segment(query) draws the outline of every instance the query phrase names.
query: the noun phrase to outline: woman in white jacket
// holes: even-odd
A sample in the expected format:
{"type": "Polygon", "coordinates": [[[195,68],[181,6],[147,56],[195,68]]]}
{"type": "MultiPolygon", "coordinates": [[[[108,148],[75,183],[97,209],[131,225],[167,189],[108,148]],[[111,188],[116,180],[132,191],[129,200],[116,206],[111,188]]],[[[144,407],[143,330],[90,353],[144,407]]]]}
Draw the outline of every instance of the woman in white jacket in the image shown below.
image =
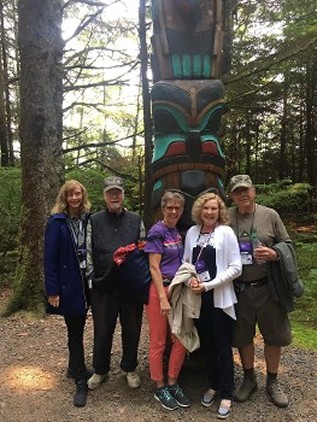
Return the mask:
{"type": "Polygon", "coordinates": [[[229,221],[226,206],[220,197],[214,193],[208,192],[201,195],[195,202],[192,209],[192,218],[196,224],[188,230],[185,241],[184,256],[184,261],[194,264],[198,275],[198,279],[191,279],[190,286],[195,293],[202,295],[202,306],[198,326],[202,349],[205,356],[208,381],[208,389],[202,397],[201,402],[205,407],[210,407],[218,393],[220,400],[217,416],[220,420],[229,417],[233,400],[234,374],[233,354],[231,346],[232,342],[233,324],[236,318],[234,305],[237,301],[232,281],[241,274],[242,268],[238,243],[234,232],[228,225],[229,221]]]}

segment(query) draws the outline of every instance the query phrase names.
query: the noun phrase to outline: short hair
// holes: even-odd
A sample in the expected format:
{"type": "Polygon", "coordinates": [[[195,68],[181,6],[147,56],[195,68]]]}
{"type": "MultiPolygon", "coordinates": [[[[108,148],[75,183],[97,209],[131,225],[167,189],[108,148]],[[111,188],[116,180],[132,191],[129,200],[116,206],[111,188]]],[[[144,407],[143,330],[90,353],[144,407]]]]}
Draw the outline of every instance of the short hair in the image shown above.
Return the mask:
{"type": "Polygon", "coordinates": [[[183,208],[185,203],[185,198],[181,191],[175,189],[171,189],[166,191],[165,192],[161,199],[161,208],[164,208],[167,202],[176,200],[177,202],[178,200],[183,208]]]}
{"type": "Polygon", "coordinates": [[[75,180],[69,180],[64,183],[59,192],[56,198],[55,203],[51,211],[51,215],[65,212],[68,213],[67,195],[74,190],[79,187],[82,192],[82,203],[80,209],[80,213],[84,213],[89,212],[90,208],[91,208],[91,204],[88,198],[88,193],[85,187],[79,182],[75,180]]]}
{"type": "Polygon", "coordinates": [[[216,194],[211,192],[207,192],[199,196],[195,201],[192,208],[192,218],[194,222],[198,225],[202,224],[201,214],[204,206],[207,201],[211,200],[217,200],[219,208],[219,224],[229,225],[229,219],[227,207],[221,197],[216,194]]]}

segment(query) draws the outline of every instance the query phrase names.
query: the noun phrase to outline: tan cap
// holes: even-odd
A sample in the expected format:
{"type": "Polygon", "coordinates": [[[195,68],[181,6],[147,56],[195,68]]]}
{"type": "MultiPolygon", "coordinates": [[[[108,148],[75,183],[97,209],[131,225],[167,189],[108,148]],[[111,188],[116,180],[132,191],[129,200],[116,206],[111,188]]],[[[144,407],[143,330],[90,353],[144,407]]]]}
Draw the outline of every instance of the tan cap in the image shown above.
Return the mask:
{"type": "Polygon", "coordinates": [[[236,189],[240,187],[249,188],[253,186],[252,180],[251,180],[250,176],[242,174],[240,175],[236,175],[231,178],[229,182],[227,190],[228,190],[228,193],[231,193],[236,189]]]}

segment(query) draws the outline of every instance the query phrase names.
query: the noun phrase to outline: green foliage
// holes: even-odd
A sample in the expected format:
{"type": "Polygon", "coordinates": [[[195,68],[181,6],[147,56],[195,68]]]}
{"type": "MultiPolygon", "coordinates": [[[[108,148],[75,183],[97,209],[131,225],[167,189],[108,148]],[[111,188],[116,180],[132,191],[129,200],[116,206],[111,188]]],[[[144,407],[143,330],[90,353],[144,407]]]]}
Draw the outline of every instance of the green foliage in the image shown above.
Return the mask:
{"type": "Polygon", "coordinates": [[[0,167],[0,213],[1,217],[0,222],[0,270],[1,268],[1,255],[13,250],[17,247],[19,226],[20,222],[21,204],[21,169],[17,168],[4,168],[0,167]]]}
{"type": "MultiPolygon", "coordinates": [[[[104,178],[114,174],[109,171],[105,172],[94,168],[83,168],[70,171],[66,174],[66,179],[75,179],[82,183],[87,189],[92,206],[92,211],[104,209],[103,190],[103,182],[104,178]]],[[[124,205],[130,210],[138,212],[139,210],[139,186],[133,173],[126,162],[126,166],[119,175],[123,177],[125,186],[125,201],[124,205]]]]}
{"type": "Polygon", "coordinates": [[[44,290],[43,275],[41,271],[41,266],[35,264],[36,258],[35,254],[26,247],[20,245],[18,252],[19,262],[17,259],[17,269],[18,269],[13,282],[13,287],[12,294],[8,303],[2,314],[4,316],[8,316],[21,310],[29,312],[38,315],[43,315],[45,311],[44,306],[44,290]]]}
{"type": "Polygon", "coordinates": [[[294,336],[294,344],[300,346],[314,350],[317,350],[317,272],[317,233],[314,234],[310,232],[308,235],[297,234],[295,243],[296,251],[301,277],[304,281],[305,289],[303,296],[297,300],[295,311],[291,314],[291,318],[294,336]],[[304,243],[307,239],[310,243],[304,243]]]}
{"type": "Polygon", "coordinates": [[[259,203],[273,208],[283,216],[304,214],[311,211],[316,205],[316,198],[313,197],[313,189],[311,185],[307,183],[298,183],[292,184],[290,180],[283,180],[277,183],[257,185],[257,202],[259,203]]]}
{"type": "Polygon", "coordinates": [[[296,320],[294,321],[292,316],[291,320],[292,322],[293,344],[296,346],[300,347],[314,351],[317,351],[317,332],[316,328],[312,328],[308,326],[306,326],[302,323],[298,323],[296,320]]]}

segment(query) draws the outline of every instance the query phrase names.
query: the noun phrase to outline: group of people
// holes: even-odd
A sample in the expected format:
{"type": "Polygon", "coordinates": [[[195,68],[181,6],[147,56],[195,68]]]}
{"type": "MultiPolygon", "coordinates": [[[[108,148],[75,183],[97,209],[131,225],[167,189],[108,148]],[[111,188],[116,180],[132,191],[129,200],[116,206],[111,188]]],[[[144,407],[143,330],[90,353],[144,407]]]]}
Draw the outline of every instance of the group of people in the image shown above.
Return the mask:
{"type": "Polygon", "coordinates": [[[124,186],[121,178],[112,176],[105,179],[103,192],[105,204],[105,210],[90,214],[90,205],[85,187],[75,180],[67,181],[61,188],[46,227],[44,255],[44,271],[48,306],[47,311],[63,315],[67,329],[69,357],[67,376],[75,379],[74,406],[85,406],[88,389],[93,390],[108,378],[114,330],[119,316],[122,333],[122,350],[121,367],[131,388],[139,388],[140,378],[136,370],[143,311],[143,302],[127,290],[122,275],[112,259],[116,248],[146,239],[145,251],[148,255],[152,281],[149,290],[148,302],[145,306],[149,329],[149,373],[155,387],[154,398],[166,409],[188,408],[192,403],[179,384],[178,379],[189,348],[183,337],[171,329],[171,321],[177,313],[172,308],[171,292],[180,271],[184,267],[188,274],[182,286],[187,295],[187,307],[191,312],[205,361],[207,387],[201,398],[201,405],[209,407],[218,399],[217,417],[224,420],[230,415],[233,402],[245,402],[258,387],[254,367],[254,339],[257,325],[264,340],[264,351],[267,373],[266,389],[273,403],[280,407],[288,406],[288,398],[279,385],[277,378],[282,347],[291,343],[291,331],[287,312],[271,297],[268,285],[268,263],[281,259],[273,244],[291,241],[277,212],[256,203],[253,183],[248,175],[235,175],[228,183],[228,193],[235,206],[227,209],[224,200],[212,190],[204,192],[197,198],[192,207],[192,219],[195,224],[187,231],[184,240],[176,227],[184,209],[185,199],[181,192],[173,189],[166,191],[161,200],[162,218],[151,227],[146,235],[142,218],[124,207],[124,186]],[[83,340],[84,326],[89,305],[91,306],[94,326],[93,374],[85,366],[83,340]],[[236,388],[234,384],[234,367],[232,345],[238,348],[244,375],[242,384],[236,388]]]}

